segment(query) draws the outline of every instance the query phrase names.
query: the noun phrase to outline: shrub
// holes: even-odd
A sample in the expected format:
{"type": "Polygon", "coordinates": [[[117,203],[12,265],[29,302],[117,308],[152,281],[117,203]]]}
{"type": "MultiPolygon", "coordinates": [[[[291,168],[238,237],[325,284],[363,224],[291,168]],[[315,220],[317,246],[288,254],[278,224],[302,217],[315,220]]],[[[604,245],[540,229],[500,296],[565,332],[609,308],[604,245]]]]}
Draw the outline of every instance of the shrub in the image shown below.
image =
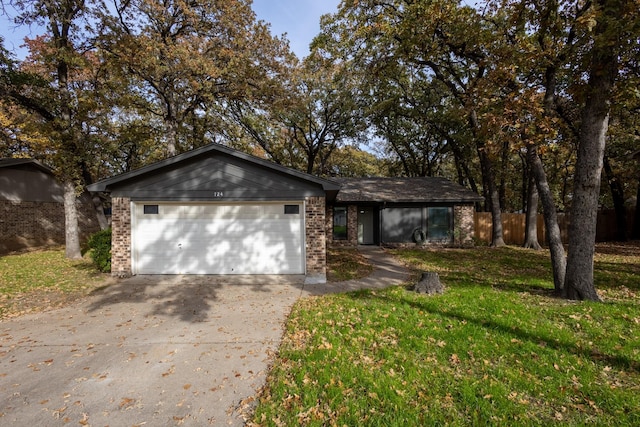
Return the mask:
{"type": "Polygon", "coordinates": [[[111,272],[111,245],[112,235],[111,228],[107,228],[91,235],[88,241],[88,245],[90,249],[90,255],[95,266],[102,272],[111,272]]]}

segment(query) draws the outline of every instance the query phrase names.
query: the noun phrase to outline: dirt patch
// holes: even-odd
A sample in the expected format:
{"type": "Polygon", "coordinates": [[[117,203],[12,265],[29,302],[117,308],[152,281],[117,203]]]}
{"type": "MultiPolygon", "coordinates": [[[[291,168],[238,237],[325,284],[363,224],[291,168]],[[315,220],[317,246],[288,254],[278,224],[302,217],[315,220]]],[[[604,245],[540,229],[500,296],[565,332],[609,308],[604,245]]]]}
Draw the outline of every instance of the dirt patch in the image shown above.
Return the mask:
{"type": "Polygon", "coordinates": [[[327,252],[327,280],[330,282],[338,282],[346,280],[352,280],[366,277],[373,271],[373,267],[361,253],[357,249],[351,248],[329,248],[327,252]]]}
{"type": "Polygon", "coordinates": [[[0,296],[0,319],[4,319],[13,318],[28,314],[47,311],[67,306],[86,297],[97,288],[106,286],[106,281],[99,281],[98,283],[72,292],[64,292],[53,289],[41,289],[9,296],[5,294],[0,296]]]}
{"type": "Polygon", "coordinates": [[[640,240],[634,240],[636,241],[620,242],[602,242],[596,244],[596,253],[612,255],[627,256],[640,256],[640,240]]]}

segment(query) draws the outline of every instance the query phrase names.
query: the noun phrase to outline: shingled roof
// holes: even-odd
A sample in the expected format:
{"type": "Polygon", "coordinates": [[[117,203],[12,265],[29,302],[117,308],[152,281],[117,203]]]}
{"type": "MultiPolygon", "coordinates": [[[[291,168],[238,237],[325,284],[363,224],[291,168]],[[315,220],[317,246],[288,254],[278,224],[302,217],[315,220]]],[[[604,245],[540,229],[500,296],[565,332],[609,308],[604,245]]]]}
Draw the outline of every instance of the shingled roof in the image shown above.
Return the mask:
{"type": "Polygon", "coordinates": [[[34,167],[48,173],[52,173],[52,169],[45,165],[34,159],[28,158],[0,158],[0,168],[11,168],[28,166],[34,167]]]}
{"type": "Polygon", "coordinates": [[[473,203],[483,200],[480,196],[468,189],[444,178],[434,177],[394,178],[374,177],[376,178],[350,178],[336,179],[342,186],[335,201],[344,203],[353,202],[375,202],[408,203],[422,202],[435,203],[448,203],[452,202],[463,203],[473,203]]]}

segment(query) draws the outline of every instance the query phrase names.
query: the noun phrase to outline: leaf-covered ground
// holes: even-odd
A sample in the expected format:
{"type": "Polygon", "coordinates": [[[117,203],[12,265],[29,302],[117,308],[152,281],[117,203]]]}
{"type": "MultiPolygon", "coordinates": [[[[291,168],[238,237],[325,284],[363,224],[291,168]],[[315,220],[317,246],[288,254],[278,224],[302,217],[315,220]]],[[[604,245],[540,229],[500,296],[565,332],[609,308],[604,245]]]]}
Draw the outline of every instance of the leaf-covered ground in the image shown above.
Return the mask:
{"type": "Polygon", "coordinates": [[[284,340],[255,414],[255,425],[550,425],[640,425],[640,286],[640,253],[637,246],[600,245],[596,261],[596,281],[605,303],[575,303],[553,298],[548,252],[532,252],[518,248],[426,251],[397,251],[397,255],[414,268],[438,272],[447,289],[443,295],[429,297],[411,292],[402,287],[302,299],[293,309],[284,340]]]}
{"type": "Polygon", "coordinates": [[[74,261],[65,258],[64,249],[58,248],[0,256],[0,318],[14,317],[31,312],[35,312],[66,305],[73,301],[85,296],[93,289],[103,283],[107,276],[97,272],[90,260],[86,259],[74,261]]]}
{"type": "Polygon", "coordinates": [[[373,267],[367,262],[366,258],[359,253],[355,248],[329,248],[327,255],[327,265],[328,263],[327,279],[332,282],[336,282],[348,280],[352,280],[368,276],[373,271],[373,267]]]}

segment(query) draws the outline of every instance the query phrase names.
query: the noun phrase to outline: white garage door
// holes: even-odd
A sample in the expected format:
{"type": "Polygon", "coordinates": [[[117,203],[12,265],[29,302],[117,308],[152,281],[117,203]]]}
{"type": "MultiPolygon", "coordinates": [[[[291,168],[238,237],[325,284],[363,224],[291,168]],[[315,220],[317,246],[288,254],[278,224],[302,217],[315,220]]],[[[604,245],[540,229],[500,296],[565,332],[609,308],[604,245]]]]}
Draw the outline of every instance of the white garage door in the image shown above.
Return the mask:
{"type": "Polygon", "coordinates": [[[304,210],[301,202],[282,203],[240,204],[185,204],[139,203],[134,205],[133,244],[134,274],[304,274],[304,210]]]}

